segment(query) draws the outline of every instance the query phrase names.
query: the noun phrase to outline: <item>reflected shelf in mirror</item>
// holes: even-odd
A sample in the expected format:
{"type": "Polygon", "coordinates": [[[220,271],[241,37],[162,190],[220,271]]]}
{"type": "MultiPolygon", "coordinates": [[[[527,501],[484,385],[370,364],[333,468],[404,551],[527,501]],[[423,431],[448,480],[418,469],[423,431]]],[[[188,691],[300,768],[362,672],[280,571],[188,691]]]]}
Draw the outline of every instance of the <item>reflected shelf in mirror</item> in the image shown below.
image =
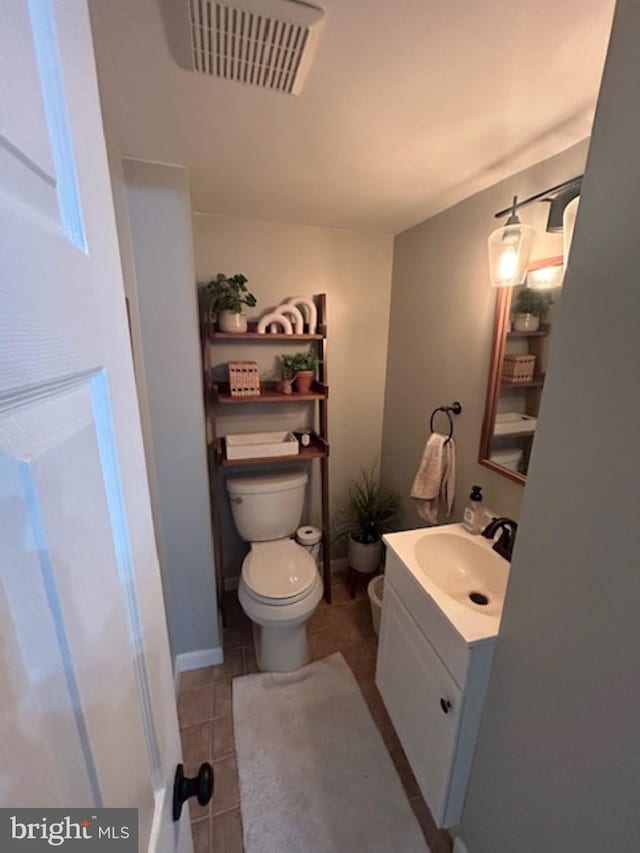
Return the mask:
{"type": "MultiPolygon", "coordinates": [[[[553,290],[553,300],[543,291],[530,289],[523,285],[513,288],[505,288],[497,292],[493,347],[488,380],[484,419],[479,454],[479,463],[520,484],[525,483],[545,379],[550,337],[553,323],[553,306],[558,300],[557,291],[553,290]],[[519,309],[534,313],[519,315],[518,320],[526,320],[539,328],[515,329],[512,322],[519,309]],[[509,414],[522,420],[512,427],[505,421],[509,414]]],[[[563,260],[561,255],[532,262],[531,268],[562,266],[563,260]]]]}

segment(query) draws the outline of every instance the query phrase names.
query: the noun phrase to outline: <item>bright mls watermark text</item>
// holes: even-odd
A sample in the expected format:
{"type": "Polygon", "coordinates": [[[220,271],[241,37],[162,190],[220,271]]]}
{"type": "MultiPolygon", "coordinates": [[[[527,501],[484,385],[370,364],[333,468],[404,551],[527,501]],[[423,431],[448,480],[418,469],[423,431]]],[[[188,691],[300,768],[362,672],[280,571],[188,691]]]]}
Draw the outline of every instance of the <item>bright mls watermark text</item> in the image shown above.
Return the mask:
{"type": "Polygon", "coordinates": [[[90,809],[14,809],[2,808],[0,812],[0,851],[4,852],[38,853],[45,850],[62,849],[72,851],[97,851],[119,853],[137,853],[138,818],[137,809],[112,808],[90,809]]]}

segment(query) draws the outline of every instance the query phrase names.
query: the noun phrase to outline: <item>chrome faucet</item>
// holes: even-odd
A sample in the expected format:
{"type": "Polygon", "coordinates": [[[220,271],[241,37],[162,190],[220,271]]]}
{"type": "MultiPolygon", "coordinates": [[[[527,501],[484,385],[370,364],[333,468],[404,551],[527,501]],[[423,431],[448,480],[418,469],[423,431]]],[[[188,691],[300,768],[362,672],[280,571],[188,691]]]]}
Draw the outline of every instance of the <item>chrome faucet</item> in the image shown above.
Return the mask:
{"type": "Polygon", "coordinates": [[[507,517],[499,517],[493,519],[482,532],[483,536],[488,539],[492,539],[500,529],[502,531],[500,536],[493,546],[493,550],[509,562],[511,561],[514,544],[518,526],[517,522],[507,517]]]}

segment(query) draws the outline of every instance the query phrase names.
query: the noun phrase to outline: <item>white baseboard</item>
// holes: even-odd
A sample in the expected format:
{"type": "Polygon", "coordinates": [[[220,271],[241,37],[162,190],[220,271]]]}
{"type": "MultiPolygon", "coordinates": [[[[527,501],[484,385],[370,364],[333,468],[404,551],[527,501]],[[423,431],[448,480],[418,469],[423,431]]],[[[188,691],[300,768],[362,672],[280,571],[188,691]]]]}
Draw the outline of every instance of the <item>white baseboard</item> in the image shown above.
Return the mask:
{"type": "Polygon", "coordinates": [[[468,849],[460,837],[461,836],[457,836],[454,840],[453,853],[469,853],[468,849]]]}
{"type": "Polygon", "coordinates": [[[208,648],[185,653],[181,653],[176,656],[174,670],[174,679],[176,694],[179,692],[181,673],[187,671],[220,664],[223,663],[223,651],[221,647],[208,648]]]}

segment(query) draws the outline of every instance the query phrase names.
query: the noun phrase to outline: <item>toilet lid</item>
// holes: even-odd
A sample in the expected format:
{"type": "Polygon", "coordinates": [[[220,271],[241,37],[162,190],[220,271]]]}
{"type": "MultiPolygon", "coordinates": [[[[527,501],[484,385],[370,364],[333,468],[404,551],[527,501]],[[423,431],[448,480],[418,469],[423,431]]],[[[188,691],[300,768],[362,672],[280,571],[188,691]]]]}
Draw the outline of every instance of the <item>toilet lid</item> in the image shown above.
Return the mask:
{"type": "Polygon", "coordinates": [[[247,588],[256,595],[268,599],[276,599],[280,601],[301,595],[311,587],[316,577],[317,570],[315,561],[305,549],[290,539],[253,543],[251,550],[243,562],[242,575],[247,588]]]}

